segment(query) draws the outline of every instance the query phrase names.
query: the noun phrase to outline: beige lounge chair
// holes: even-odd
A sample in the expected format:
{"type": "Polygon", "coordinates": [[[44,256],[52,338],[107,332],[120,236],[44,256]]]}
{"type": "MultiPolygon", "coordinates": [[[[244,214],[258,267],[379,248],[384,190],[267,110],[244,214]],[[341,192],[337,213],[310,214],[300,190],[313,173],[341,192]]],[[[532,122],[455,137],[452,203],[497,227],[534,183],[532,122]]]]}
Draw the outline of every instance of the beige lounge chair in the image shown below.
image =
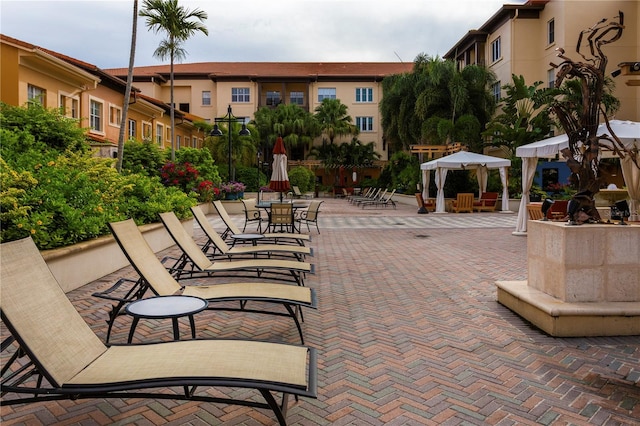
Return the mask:
{"type": "Polygon", "coordinates": [[[93,294],[94,296],[116,301],[109,315],[107,337],[108,342],[113,324],[117,317],[122,314],[122,310],[128,302],[142,298],[148,289],[160,296],[178,294],[200,297],[209,301],[209,310],[247,311],[289,316],[293,318],[303,341],[302,331],[295,312],[301,307],[316,308],[315,292],[304,287],[287,284],[258,281],[211,285],[181,286],[157,257],[132,220],[110,224],[114,238],[139,276],[138,280],[121,279],[107,290],[93,294]],[[288,314],[266,311],[246,310],[246,302],[255,300],[281,304],[286,308],[288,314]],[[240,309],[221,307],[212,302],[240,301],[240,309]],[[133,283],[130,289],[120,290],[128,283],[133,283]]]}
{"type": "MultiPolygon", "coordinates": [[[[301,245],[305,245],[305,243],[311,241],[311,236],[307,234],[291,233],[263,233],[264,238],[261,241],[271,240],[277,243],[282,243],[292,242],[301,245]]],[[[227,235],[234,234],[241,234],[242,232],[239,228],[233,221],[224,207],[224,206],[220,200],[213,201],[213,205],[220,217],[227,227],[222,236],[225,239],[227,235]]]]}
{"type": "Polygon", "coordinates": [[[54,400],[65,400],[119,398],[182,400],[213,403],[234,404],[272,410],[280,425],[285,425],[289,394],[317,398],[317,354],[314,349],[301,346],[245,340],[188,340],[138,345],[122,345],[106,346],[87,324],[73,306],[50,271],[31,238],[3,243],[0,252],[2,267],[0,271],[0,308],[3,322],[12,335],[2,342],[2,351],[7,353],[2,380],[2,406],[54,400]],[[264,403],[251,394],[247,400],[229,396],[239,388],[254,389],[262,395],[264,403]],[[199,387],[216,387],[216,395],[197,391],[199,387]],[[281,392],[283,396],[279,403],[273,394],[281,392]],[[176,392],[166,392],[170,387],[176,392]]]}
{"type": "Polygon", "coordinates": [[[474,193],[457,193],[457,199],[453,201],[452,206],[452,210],[457,213],[463,212],[467,212],[472,213],[473,209],[474,193]]]}
{"type": "MultiPolygon", "coordinates": [[[[205,255],[189,233],[184,228],[173,212],[159,214],[160,218],[168,232],[183,253],[169,269],[177,279],[196,278],[206,276],[217,276],[246,277],[274,279],[281,281],[292,281],[300,285],[304,285],[304,278],[306,273],[314,273],[314,266],[309,263],[295,260],[259,259],[225,261],[219,260],[213,261],[205,255]],[[254,272],[247,276],[248,272],[254,272]]],[[[119,233],[121,238],[128,238],[128,234],[133,233],[133,227],[137,228],[134,223],[127,221],[110,224],[113,234],[119,233]],[[120,227],[124,228],[124,232],[121,232],[120,227]]]]}
{"type": "Polygon", "coordinates": [[[299,260],[304,260],[306,256],[314,256],[313,248],[304,246],[285,244],[259,244],[259,239],[257,245],[241,245],[229,246],[213,227],[202,210],[198,205],[191,208],[195,220],[203,231],[208,240],[202,247],[202,251],[210,257],[223,256],[231,257],[242,256],[249,256],[259,254],[265,254],[269,257],[276,256],[294,257],[299,260]]]}

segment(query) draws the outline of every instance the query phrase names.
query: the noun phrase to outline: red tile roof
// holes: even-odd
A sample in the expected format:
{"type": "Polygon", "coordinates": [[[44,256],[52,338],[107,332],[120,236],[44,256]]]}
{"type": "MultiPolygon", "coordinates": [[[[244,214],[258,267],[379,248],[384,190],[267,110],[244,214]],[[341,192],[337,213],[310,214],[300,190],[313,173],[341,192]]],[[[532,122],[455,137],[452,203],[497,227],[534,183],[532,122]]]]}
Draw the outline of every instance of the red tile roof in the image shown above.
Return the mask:
{"type": "MultiPolygon", "coordinates": [[[[387,75],[411,72],[414,63],[379,62],[262,62],[206,62],[200,63],[174,64],[174,74],[180,76],[206,76],[213,79],[246,78],[303,78],[307,79],[324,78],[381,78],[387,75]]],[[[170,70],[168,65],[136,67],[134,73],[137,77],[152,76],[168,76],[170,70]]],[[[104,70],[113,75],[122,76],[127,74],[127,68],[116,68],[104,70]]]]}

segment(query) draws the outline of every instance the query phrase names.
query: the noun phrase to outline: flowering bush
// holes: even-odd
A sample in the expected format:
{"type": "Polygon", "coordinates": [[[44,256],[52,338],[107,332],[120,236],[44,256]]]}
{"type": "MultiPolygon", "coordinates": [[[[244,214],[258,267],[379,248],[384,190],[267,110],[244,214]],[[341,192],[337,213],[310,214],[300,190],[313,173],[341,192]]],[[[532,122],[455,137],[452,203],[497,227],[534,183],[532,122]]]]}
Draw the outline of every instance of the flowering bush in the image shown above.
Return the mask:
{"type": "Polygon", "coordinates": [[[199,174],[198,170],[189,163],[188,162],[180,163],[167,162],[161,169],[160,174],[162,182],[166,186],[175,186],[181,188],[186,194],[193,190],[194,190],[199,174]]]}
{"type": "Polygon", "coordinates": [[[215,186],[210,180],[205,180],[200,182],[197,188],[198,198],[198,202],[209,202],[220,199],[222,194],[221,189],[215,186]]]}
{"type": "Polygon", "coordinates": [[[228,182],[223,184],[222,183],[221,190],[226,194],[237,194],[245,191],[246,185],[242,183],[238,182],[228,182]]]}

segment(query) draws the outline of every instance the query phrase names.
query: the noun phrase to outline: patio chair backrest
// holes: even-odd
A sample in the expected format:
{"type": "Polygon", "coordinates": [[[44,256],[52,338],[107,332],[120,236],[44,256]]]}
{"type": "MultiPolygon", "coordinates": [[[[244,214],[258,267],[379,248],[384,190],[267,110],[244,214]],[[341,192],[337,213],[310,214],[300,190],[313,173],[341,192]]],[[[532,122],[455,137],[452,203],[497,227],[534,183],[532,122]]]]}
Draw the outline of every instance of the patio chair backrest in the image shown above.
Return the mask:
{"type": "Polygon", "coordinates": [[[124,221],[108,223],[113,236],[132,266],[141,278],[143,278],[157,295],[172,295],[176,294],[181,290],[181,286],[167,270],[143,236],[138,227],[132,219],[129,219],[124,221]]]}
{"type": "Polygon", "coordinates": [[[244,206],[245,218],[247,220],[259,220],[260,216],[260,211],[257,206],[256,207],[257,202],[256,198],[251,198],[249,199],[243,199],[241,200],[244,206]]]}
{"type": "Polygon", "coordinates": [[[219,250],[225,255],[231,248],[217,232],[213,227],[202,210],[199,206],[192,206],[191,210],[194,216],[194,218],[201,228],[205,234],[215,246],[219,250]]]}
{"type": "Polygon", "coordinates": [[[456,201],[456,210],[465,210],[472,211],[473,209],[474,193],[458,193],[456,201]]]}
{"type": "Polygon", "coordinates": [[[90,328],[69,300],[53,275],[32,239],[29,237],[24,239],[3,243],[0,252],[0,284],[2,320],[32,360],[39,364],[39,369],[54,386],[61,386],[101,355],[107,348],[90,328]]]}
{"type": "Polygon", "coordinates": [[[184,254],[199,270],[203,271],[210,267],[212,263],[210,259],[202,251],[190,234],[185,229],[180,221],[173,211],[159,214],[160,218],[170,235],[184,254]]]}
{"type": "Polygon", "coordinates": [[[270,217],[269,221],[271,225],[293,225],[293,207],[291,203],[272,203],[270,210],[270,217]]]}
{"type": "Polygon", "coordinates": [[[312,221],[316,220],[319,212],[320,205],[321,205],[323,201],[316,200],[312,200],[314,201],[311,201],[307,210],[305,214],[305,219],[311,221],[312,221]]]}

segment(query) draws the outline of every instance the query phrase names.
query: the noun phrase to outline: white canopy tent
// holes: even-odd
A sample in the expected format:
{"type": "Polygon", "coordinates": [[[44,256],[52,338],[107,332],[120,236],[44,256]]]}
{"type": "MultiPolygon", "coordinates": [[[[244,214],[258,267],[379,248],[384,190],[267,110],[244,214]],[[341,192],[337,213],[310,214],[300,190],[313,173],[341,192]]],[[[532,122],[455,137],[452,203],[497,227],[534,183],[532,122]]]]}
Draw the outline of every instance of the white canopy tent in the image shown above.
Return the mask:
{"type": "Polygon", "coordinates": [[[508,210],[508,202],[507,173],[506,168],[511,165],[510,160],[502,158],[495,157],[464,151],[459,152],[421,164],[423,187],[423,198],[428,199],[429,195],[430,171],[435,169],[435,181],[437,189],[436,206],[435,213],[445,213],[445,207],[444,186],[448,170],[475,170],[479,187],[479,193],[486,192],[488,169],[499,169],[503,189],[502,202],[502,211],[508,210]]]}
{"type": "MultiPolygon", "coordinates": [[[[515,154],[522,159],[522,197],[519,209],[515,235],[522,235],[526,234],[528,215],[526,207],[529,202],[529,193],[536,170],[538,158],[555,158],[561,150],[568,147],[568,137],[564,134],[518,147],[515,154]]],[[[630,210],[635,211],[640,208],[640,172],[630,158],[626,157],[621,162],[623,176],[631,201],[630,210]]],[[[631,121],[611,120],[610,125],[615,134],[628,149],[640,149],[640,123],[631,121]]],[[[599,124],[597,135],[611,135],[605,124],[599,124]]],[[[603,139],[600,144],[606,147],[610,143],[603,139]]],[[[605,150],[603,157],[607,154],[605,150]]]]}

